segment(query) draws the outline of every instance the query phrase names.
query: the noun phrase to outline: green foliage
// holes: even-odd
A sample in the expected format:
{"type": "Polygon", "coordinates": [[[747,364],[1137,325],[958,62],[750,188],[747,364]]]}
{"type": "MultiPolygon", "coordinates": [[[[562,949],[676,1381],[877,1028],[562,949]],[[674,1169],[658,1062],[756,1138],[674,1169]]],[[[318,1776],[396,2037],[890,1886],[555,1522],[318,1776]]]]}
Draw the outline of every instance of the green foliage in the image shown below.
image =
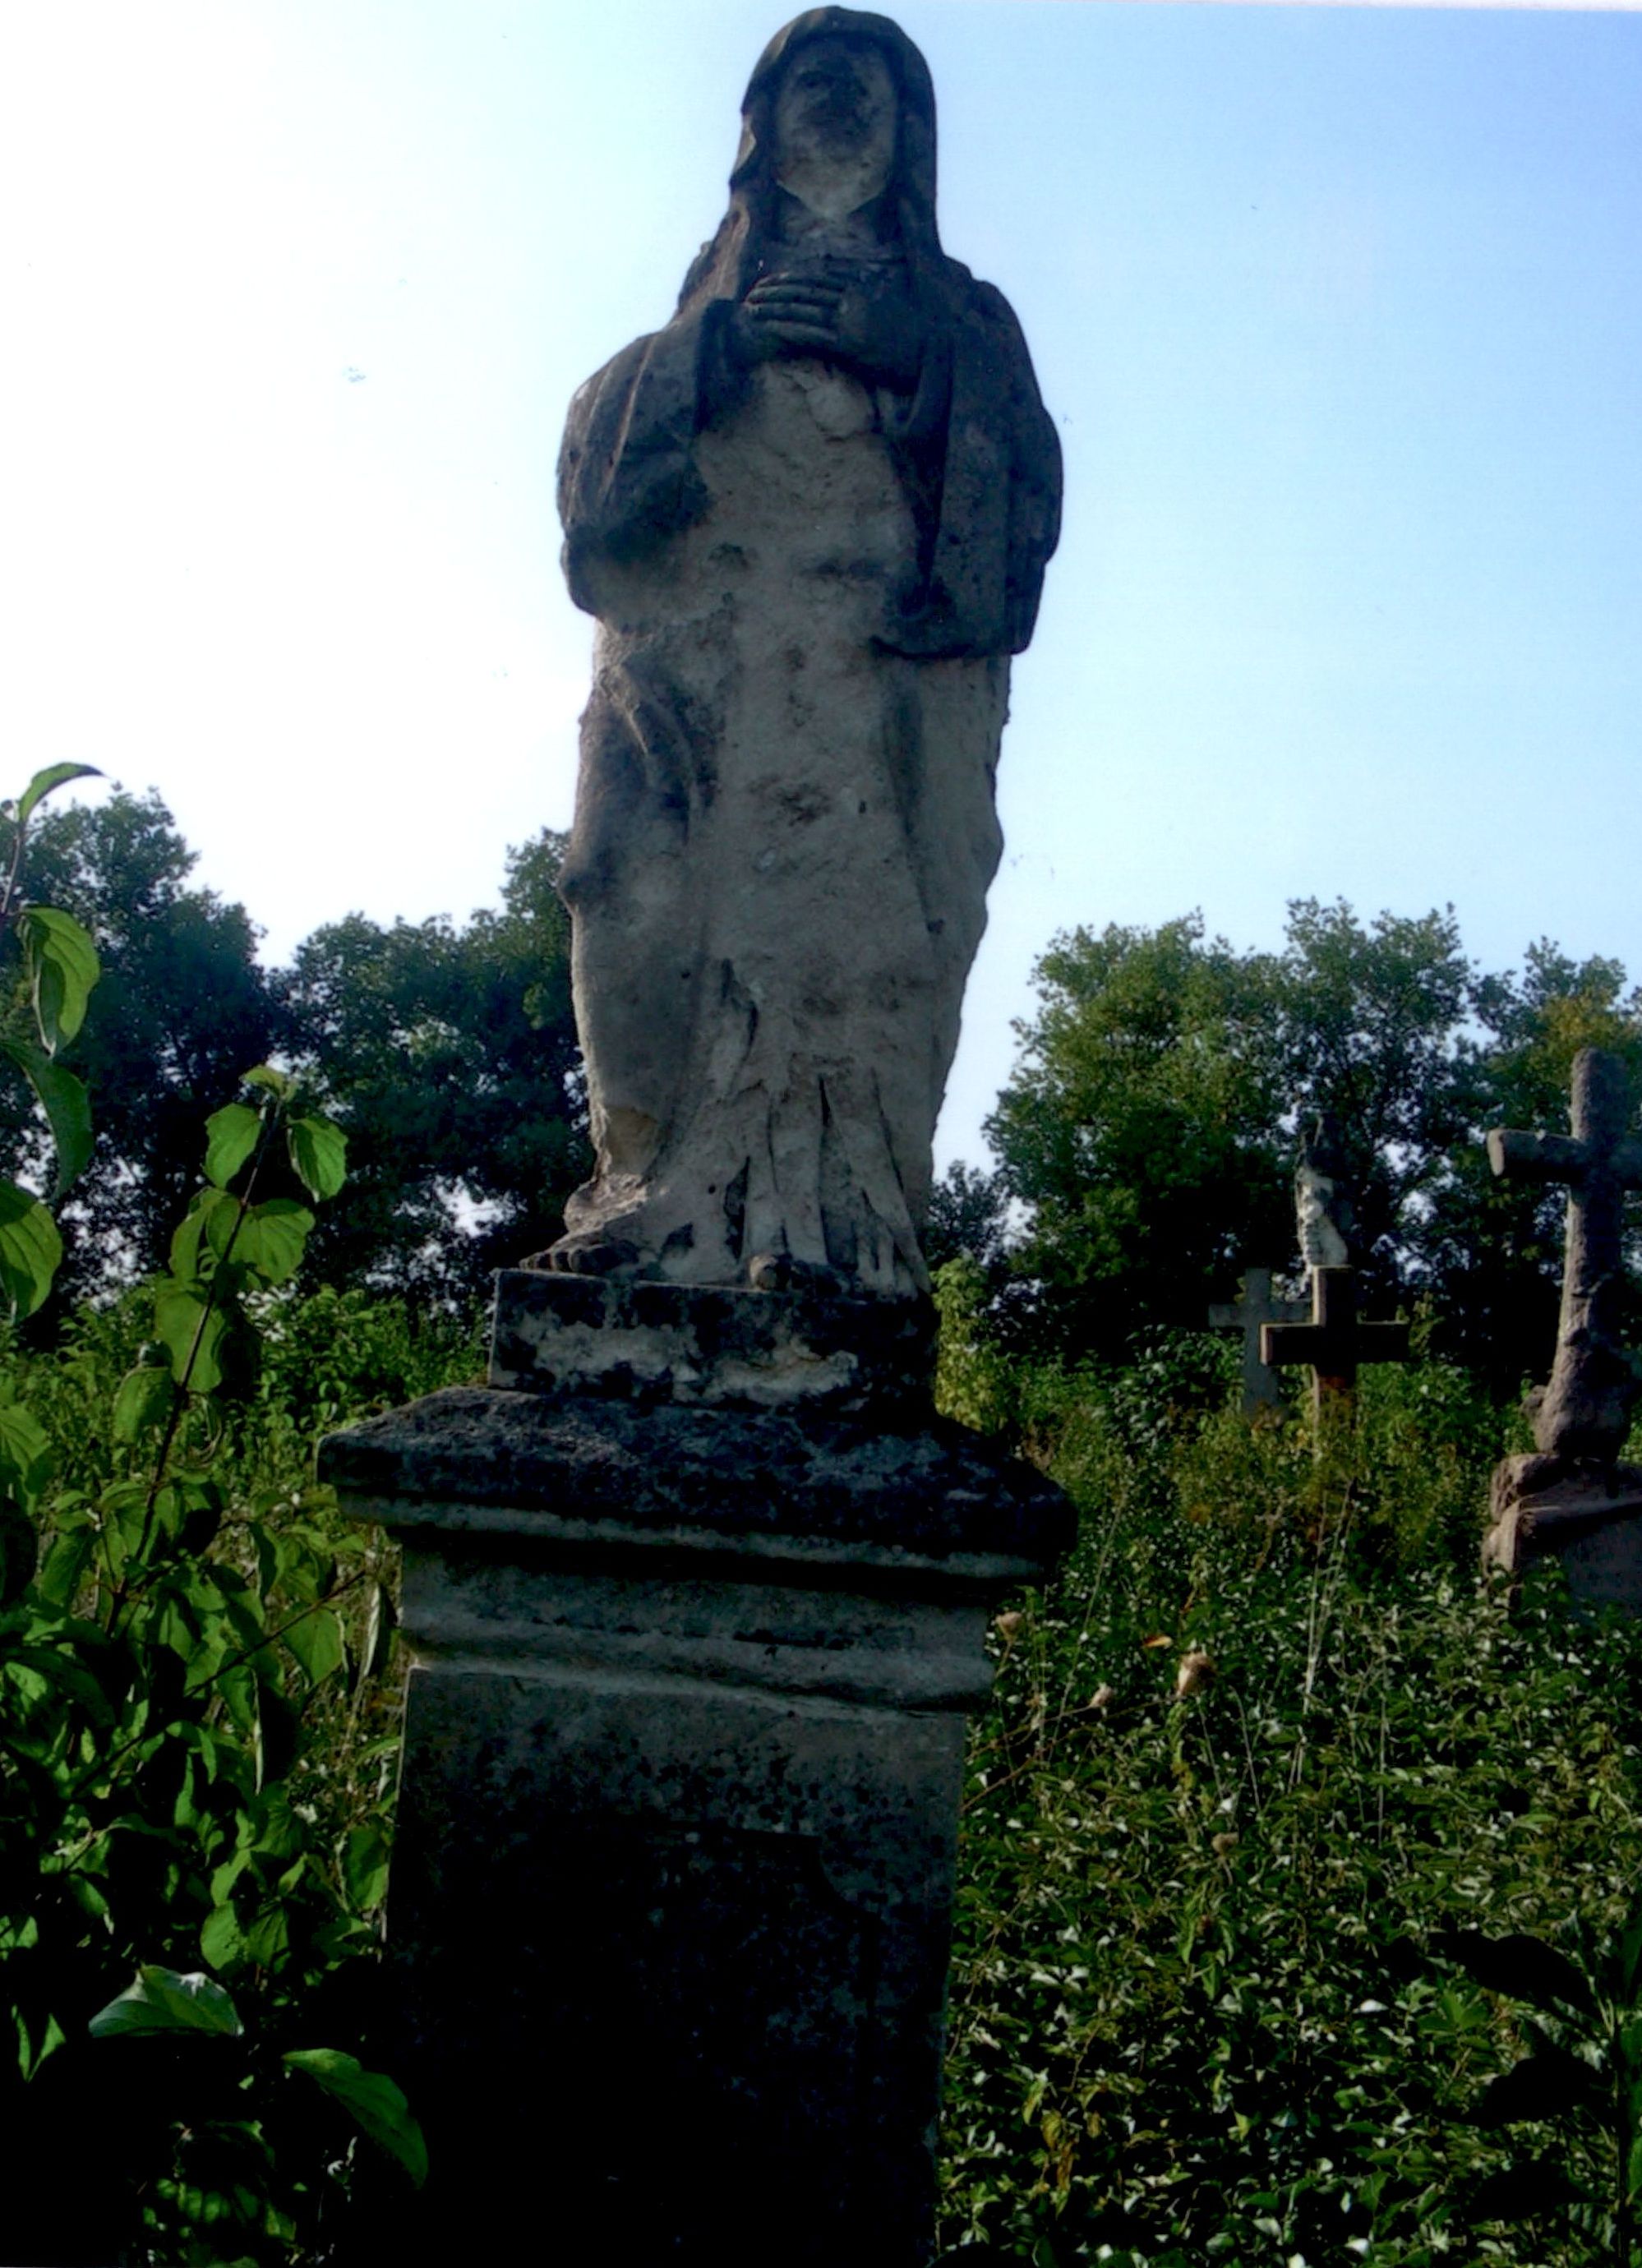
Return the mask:
{"type": "Polygon", "coordinates": [[[1446,2256],[1532,2268],[1584,2268],[1611,2243],[1617,2146],[1585,2080],[1557,2122],[1560,2188],[1539,2176],[1551,2129],[1517,2122],[1528,2097],[1485,2092],[1543,2043],[1583,2060],[1606,2087],[1633,1992],[1601,1964],[1642,1940],[1629,1919],[1642,1852],[1642,1629],[1571,1616],[1556,1578],[1539,1576],[1517,1593],[1478,1583],[1475,1551],[1490,1466],[1521,1437],[1467,1376],[1434,1362],[1365,1374],[1356,1438],[1321,1461],[1299,1418],[1242,1419],[1224,1351],[1204,1335],[1159,1332],[1135,1365],[1064,1369],[944,1349],[949,1375],[1071,1489],[1084,1521],[1075,1560],[1057,1588],[998,1617],[996,1704],[974,1731],[964,1807],[943,2157],[945,2238],[1050,2268],[1095,2261],[1412,2268],[1446,2256]],[[1504,1970],[1478,1983],[1442,1961],[1478,1933],[1507,1935],[1504,1970]],[[1573,1992],[1572,1972],[1592,1979],[1595,1998],[1518,2010],[1498,1989],[1573,1992]],[[1547,1948],[1535,1975],[1516,1940],[1532,1933],[1547,1948]]]}
{"type": "MultiPolygon", "coordinates": [[[[100,972],[95,947],[80,924],[60,909],[30,902],[24,894],[24,863],[32,814],[55,787],[92,772],[90,767],[62,763],[37,773],[20,797],[0,810],[6,873],[0,886],[0,953],[11,960],[11,995],[0,1022],[0,1050],[26,1080],[30,1099],[42,1119],[60,1195],[87,1163],[91,1145],[89,1106],[82,1082],[55,1061],[57,1048],[78,1031],[100,972]]],[[[63,1250],[58,1228],[43,1204],[28,1190],[10,1181],[0,1182],[0,1288],[14,1318],[26,1318],[39,1310],[50,1291],[63,1250]]]]}
{"type": "MultiPolygon", "coordinates": [[[[0,2073],[0,2102],[14,2146],[40,2168],[40,2227],[18,2235],[32,2258],[62,2240],[71,2102],[100,2135],[92,2168],[75,2180],[75,2244],[136,2263],[328,2259],[352,2157],[334,2123],[365,2132],[417,2180],[426,2169],[420,2137],[393,2081],[339,2051],[308,2044],[330,2013],[357,2035],[365,2007],[347,1977],[373,1948],[386,1872],[394,1702],[380,1684],[393,1624],[391,1569],[379,1540],[342,1525],[311,1476],[312,1428],[294,1426],[283,1396],[297,1380],[290,1342],[302,1335],[289,1286],[314,1216],[294,1198],[260,1193],[269,1174],[285,1174],[316,1198],[338,1184],[342,1142],[288,1075],[264,1066],[208,1126],[205,1181],[172,1242],[172,1272],[151,1291],[78,1319],[58,1356],[16,1357],[0,1409],[0,1978],[17,2055],[0,2073]],[[282,1388],[269,1403],[254,1395],[264,1327],[282,1388]],[[243,2039],[237,2003],[220,1977],[256,2002],[243,2039]],[[140,2079],[124,2057],[159,2058],[140,2079]],[[139,1339],[151,1300],[155,1339],[139,1339]]],[[[307,1329],[310,1378],[324,1322],[307,1329]]]]}
{"type": "Polygon", "coordinates": [[[346,2107],[370,2137],[402,2165],[418,2188],[426,2181],[428,2161],[425,2143],[401,2090],[386,2074],[364,2070],[356,2058],[332,2049],[286,2051],[283,2061],[292,2069],[306,2073],[319,2087],[346,2107]]]}
{"type": "Polygon", "coordinates": [[[510,854],[501,910],[476,913],[464,928],[442,920],[384,928],[356,914],[306,939],[282,984],[294,1056],[349,1139],[348,1184],[316,1233],[315,1265],[331,1282],[379,1285],[448,1306],[484,1295],[491,1271],[551,1242],[561,1232],[563,1199],[588,1170],[578,1057],[571,1005],[568,917],[556,893],[563,838],[548,832],[510,854]]]}
{"type": "Polygon", "coordinates": [[[184,2032],[238,2037],[245,2029],[227,1992],[200,1971],[184,1975],[149,1963],[142,1968],[133,1984],[90,2020],[87,2029],[92,2038],[101,2038],[184,2032]]]}
{"type": "Polygon", "coordinates": [[[1211,1285],[1235,1265],[1246,1241],[1287,1248],[1288,1171],[1277,1131],[1284,1110],[1278,969],[1268,956],[1238,956],[1220,939],[1205,945],[1196,917],[1149,932],[1110,927],[1099,936],[1083,929],[1057,941],[1037,966],[1042,1007],[1032,1026],[1018,1027],[1022,1057],[988,1127],[1006,1193],[1029,1211],[1020,1269],[1035,1281],[1057,1339],[1077,1351],[1120,1351],[1132,1329],[1153,1321],[1197,1321],[1211,1285]]]}
{"type": "MultiPolygon", "coordinates": [[[[158,797],[115,792],[96,806],[76,806],[37,815],[28,829],[27,857],[31,895],[55,909],[46,924],[37,990],[91,1102],[81,1140],[95,1127],[95,1163],[59,1212],[66,1250],[57,1295],[42,1322],[57,1323],[75,1299],[128,1283],[163,1263],[168,1237],[196,1176],[200,1124],[236,1094],[244,1066],[261,1061],[284,1037],[282,1019],[255,956],[256,932],[244,909],[189,884],[195,860],[158,797]],[[69,918],[94,948],[103,975],[88,1008],[79,990],[85,964],[52,942],[69,918]]],[[[14,1111],[0,1132],[17,1154],[28,1144],[25,1116],[14,1111]]]]}
{"type": "Polygon", "coordinates": [[[1642,1003],[1614,961],[1573,962],[1543,942],[1529,950],[1522,976],[1483,975],[1464,958],[1452,912],[1360,921],[1346,905],[1292,902],[1281,954],[1238,954],[1191,917],[1148,931],[1115,927],[1058,938],[1038,966],[1039,1013],[1020,1030],[1022,1055],[987,1130],[1000,1162],[993,1187],[971,1174],[949,1178],[934,1209],[942,1258],[966,1252],[986,1270],[991,1327],[1005,1344],[1117,1360],[1135,1332],[1159,1324],[1194,1329],[1247,1264],[1291,1265],[1295,1254],[1291,1175],[1299,1129],[1327,1112],[1348,1156],[1367,1305],[1388,1310],[1417,1293],[1430,1299],[1437,1350],[1480,1371],[1498,1398],[1547,1367],[1554,1329],[1562,1200],[1555,1189],[1491,1182],[1480,1140],[1489,1125],[1564,1127],[1572,1057],[1583,1043],[1615,1046],[1642,1069],[1642,1003]],[[1020,1228],[1001,1265],[997,1248],[1005,1204],[1016,1207],[1020,1228]]]}
{"type": "Polygon", "coordinates": [[[1624,1919],[1599,1946],[1576,1924],[1572,1951],[1523,1932],[1492,1936],[1475,1928],[1440,1935],[1435,1950],[1487,1992],[1522,2004],[1517,2021],[1530,2041],[1528,2052],[1484,2087],[1471,2112],[1481,2127],[1526,2124],[1564,2130],[1553,2154],[1524,2156],[1484,2181],[1470,2196],[1473,2213],[1505,2222],[1543,2215],[1550,2200],[1573,2209],[1578,2224],[1604,2244],[1604,2257],[1626,2268],[1633,2257],[1642,2185],[1642,1895],[1638,1891],[1624,1919]],[[1583,2184],[1569,2176],[1570,2156],[1595,2169],[1599,2183],[1583,2184]]]}

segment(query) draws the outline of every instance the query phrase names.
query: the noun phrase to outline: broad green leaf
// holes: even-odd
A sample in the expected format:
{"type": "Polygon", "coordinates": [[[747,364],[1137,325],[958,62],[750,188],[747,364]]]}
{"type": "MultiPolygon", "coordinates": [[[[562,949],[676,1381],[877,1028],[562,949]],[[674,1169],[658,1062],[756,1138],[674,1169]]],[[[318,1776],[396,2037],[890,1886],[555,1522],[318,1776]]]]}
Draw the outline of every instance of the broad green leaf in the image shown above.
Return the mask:
{"type": "Polygon", "coordinates": [[[45,768],[34,775],[16,803],[15,818],[18,826],[26,825],[39,803],[59,786],[76,778],[104,776],[98,768],[84,764],[64,762],[45,768]]]}
{"type": "Polygon", "coordinates": [[[62,1243],[55,1223],[44,1206],[27,1192],[9,1182],[0,1181],[0,1287],[19,1319],[33,1313],[46,1299],[62,1257],[62,1243]]]}
{"type": "Polygon", "coordinates": [[[60,1197],[90,1161],[93,1143],[89,1101],[82,1081],[40,1049],[15,1040],[4,1040],[0,1044],[27,1078],[47,1117],[57,1158],[57,1193],[60,1197]]]}
{"type": "Polygon", "coordinates": [[[1478,1984],[1543,2008],[1566,2007],[1589,2015],[1595,2013],[1594,1997],[1587,1979],[1566,1955],[1541,1939],[1526,1933],[1511,1933],[1494,1937],[1472,1929],[1444,1932],[1434,1940],[1435,1951],[1459,1964],[1478,1984]]]}
{"type": "Polygon", "coordinates": [[[240,2036],[244,2028],[227,1992],[202,1972],[178,1973],[157,1965],[144,1965],[134,1984],[92,2019],[88,2029],[94,2038],[128,2035],[192,2032],[227,2036],[240,2036]]]}
{"type": "Polygon", "coordinates": [[[0,1404],[0,1471],[9,1476],[25,1504],[33,1505],[56,1470],[56,1458],[50,1441],[43,1428],[23,1404],[0,1404]]]}
{"type": "Polygon", "coordinates": [[[350,1830],[342,1850],[342,1873],[350,1903],[358,1912],[366,1913],[379,1904],[386,1894],[388,1878],[389,1847],[384,1836],[374,1827],[364,1825],[350,1830]]]}
{"type": "Polygon", "coordinates": [[[16,2016],[19,2046],[19,2068],[25,2082],[30,2082],[50,2055],[64,2043],[65,2036],[55,2014],[48,2015],[37,2040],[33,2036],[19,2010],[16,2016]]]}
{"type": "Polygon", "coordinates": [[[245,1937],[232,1904],[225,1903],[216,1905],[200,1930],[200,1945],[202,1956],[214,1970],[228,1970],[245,1958],[247,1949],[245,1937]]]}
{"type": "Polygon", "coordinates": [[[177,1384],[202,1394],[212,1392],[222,1381],[218,1353],[225,1326],[224,1314],[195,1285],[170,1282],[161,1285],[155,1292],[156,1331],[171,1355],[173,1375],[177,1384]]]}
{"type": "Polygon", "coordinates": [[[144,1364],[130,1370],[122,1380],[115,1395],[112,1417],[112,1433],[115,1442],[135,1443],[146,1430],[162,1428],[169,1418],[175,1402],[176,1386],[171,1368],[144,1364]]]}
{"type": "Polygon", "coordinates": [[[95,1543],[95,1535],[90,1529],[79,1529],[51,1537],[34,1580],[37,1594],[50,1606],[65,1610],[70,1606],[84,1578],[95,1543]]]}
{"type": "Polygon", "coordinates": [[[299,1265],[307,1236],[315,1217],[305,1207],[290,1199],[276,1198],[247,1209],[233,1249],[233,1260],[264,1288],[272,1288],[289,1279],[299,1265]]]}
{"type": "Polygon", "coordinates": [[[228,1240],[241,1209],[239,1199],[213,1186],[196,1193],[183,1220],[173,1233],[169,1252],[172,1274],[181,1282],[210,1277],[217,1258],[228,1240]]]}
{"type": "Polygon", "coordinates": [[[61,1043],[74,1037],[81,1027],[91,991],[100,974],[97,954],[90,936],[75,918],[58,909],[30,906],[19,917],[18,930],[33,995],[36,1020],[45,1048],[53,1054],[61,1043]]]}
{"type": "Polygon", "coordinates": [[[272,1064],[263,1064],[244,1074],[243,1084],[268,1091],[282,1101],[289,1099],[293,1090],[293,1082],[289,1076],[272,1064]]]}
{"type": "Polygon", "coordinates": [[[209,1182],[225,1190],[254,1153],[261,1129],[261,1115],[243,1104],[231,1103],[211,1114],[205,1123],[208,1136],[204,1168],[209,1182]]]}
{"type": "Polygon", "coordinates": [[[293,1120],[288,1130],[288,1144],[291,1164],[301,1182],[317,1202],[335,1197],[345,1182],[347,1138],[343,1130],[324,1117],[314,1116],[293,1120]]]}
{"type": "Polygon", "coordinates": [[[291,1624],[283,1632],[284,1641],[314,1685],[342,1667],[345,1660],[345,1647],[341,1622],[335,1613],[327,1609],[317,1609],[291,1624]]]}
{"type": "Polygon", "coordinates": [[[428,2168],[426,2146],[420,2126],[412,2115],[402,2091],[387,2075],[365,2070],[356,2058],[332,2049],[287,2051],[283,2059],[291,2068],[304,2072],[347,2108],[367,2135],[404,2167],[416,2188],[425,2182],[428,2168]]]}
{"type": "Polygon", "coordinates": [[[378,1674],[387,1663],[390,1649],[392,1635],[397,1618],[392,1595],[384,1585],[373,1584],[367,1616],[364,1648],[358,1668],[358,1679],[360,1683],[378,1674]]]}
{"type": "Polygon", "coordinates": [[[274,1970],[283,1963],[289,1955],[291,1940],[289,1911],[283,1904],[265,1908],[246,1932],[245,1940],[247,1955],[258,1967],[274,1970]]]}

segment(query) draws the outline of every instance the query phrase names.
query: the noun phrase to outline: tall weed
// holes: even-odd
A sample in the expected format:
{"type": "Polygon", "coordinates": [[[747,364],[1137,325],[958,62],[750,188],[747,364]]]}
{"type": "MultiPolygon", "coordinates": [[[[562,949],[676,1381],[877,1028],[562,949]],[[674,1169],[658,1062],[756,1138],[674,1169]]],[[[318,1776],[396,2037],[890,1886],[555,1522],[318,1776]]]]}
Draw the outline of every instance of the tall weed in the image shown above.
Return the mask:
{"type": "MultiPolygon", "coordinates": [[[[945,2238],[1054,2268],[1086,2262],[1417,2264],[1447,2257],[1566,2268],[1595,2259],[1589,2234],[1548,2191],[1540,2218],[1509,2226],[1484,2218],[1500,2174],[1545,2136],[1476,2123],[1478,2084],[1512,2065],[1523,2044],[1511,2000],[1455,1977],[1433,1954],[1455,1927],[1562,1937],[1616,1926],[1642,1866],[1642,1631],[1572,1616],[1553,1574],[1512,1592],[1478,1579],[1476,1550],[1490,1465],[1522,1436],[1457,1373],[1428,1365],[1364,1374],[1355,1434],[1321,1459],[1298,1416],[1248,1422],[1212,1382],[1213,1344],[1180,1334],[1126,1373],[991,1373],[994,1412],[1077,1498],[1083,1524],[1076,1557],[1053,1591],[999,1618],[995,1706],[976,1729],[965,1800],[943,2154],[945,2238]]],[[[1570,2169],[1601,2191],[1600,2139],[1573,2138],[1570,2169]]]]}

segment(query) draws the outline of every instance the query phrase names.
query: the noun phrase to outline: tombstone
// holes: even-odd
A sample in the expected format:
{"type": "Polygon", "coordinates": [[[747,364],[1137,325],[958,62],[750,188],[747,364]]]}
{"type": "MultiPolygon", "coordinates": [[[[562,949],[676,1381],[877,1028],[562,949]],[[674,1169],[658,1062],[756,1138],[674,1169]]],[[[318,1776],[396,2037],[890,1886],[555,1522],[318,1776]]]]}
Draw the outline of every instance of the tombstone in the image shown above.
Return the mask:
{"type": "Polygon", "coordinates": [[[1357,1270],[1348,1266],[1322,1266],[1312,1269],[1310,1314],[1307,1322],[1268,1323],[1261,1327],[1263,1360],[1276,1367],[1305,1363],[1313,1370],[1314,1411],[1320,1432],[1351,1415],[1359,1366],[1409,1359],[1410,1331],[1406,1322],[1364,1321],[1358,1312],[1357,1270]]]}
{"type": "Polygon", "coordinates": [[[1513,1572],[1537,1557],[1561,1559],[1577,1599],[1642,1612],[1642,1469],[1619,1462],[1642,1380],[1623,1338],[1624,1200],[1627,1193],[1642,1188],[1642,1142],[1631,1131],[1635,1101],[1623,1060],[1604,1050],[1586,1048],[1573,1061],[1570,1136],[1496,1129],[1486,1138],[1493,1173],[1567,1184],[1566,1241],[1557,1342],[1550,1383],[1528,1397],[1536,1452],[1504,1460],[1494,1473],[1484,1561],[1513,1572]]]}
{"type": "Polygon", "coordinates": [[[1248,1417],[1281,1404],[1281,1393],[1278,1373],[1264,1358],[1261,1331],[1266,1323],[1294,1323],[1311,1315],[1311,1301],[1278,1299],[1272,1292],[1272,1270],[1264,1267],[1247,1269],[1241,1280],[1239,1301],[1214,1303],[1207,1312],[1210,1327],[1218,1330],[1240,1330],[1242,1336],[1242,1413],[1248,1417]]]}
{"type": "Polygon", "coordinates": [[[320,1467],[353,1516],[387,1525],[404,1543],[403,1628],[413,1657],[387,1925],[399,2076],[427,2129],[432,2169],[425,2196],[372,2227],[372,2258],[512,2257],[526,2230],[557,2257],[709,2268],[924,2268],[932,2249],[935,2131],[965,1720],[988,1694],[987,1623],[1007,1590],[1044,1579],[1071,1539],[1071,1507],[1041,1475],[932,1413],[934,1321],[919,1238],[934,1123],[998,843],[990,792],[1012,654],[1026,644],[1058,519],[1058,454],[1014,317],[941,250],[934,221],[934,105],[923,58],[887,18],[823,7],[778,33],[752,77],[725,223],[690,270],[672,321],[615,357],[571,405],[559,482],[571,594],[600,622],[565,889],[596,1159],[557,1246],[498,1279],[489,1382],[438,1394],[327,1441],[320,1467]]]}

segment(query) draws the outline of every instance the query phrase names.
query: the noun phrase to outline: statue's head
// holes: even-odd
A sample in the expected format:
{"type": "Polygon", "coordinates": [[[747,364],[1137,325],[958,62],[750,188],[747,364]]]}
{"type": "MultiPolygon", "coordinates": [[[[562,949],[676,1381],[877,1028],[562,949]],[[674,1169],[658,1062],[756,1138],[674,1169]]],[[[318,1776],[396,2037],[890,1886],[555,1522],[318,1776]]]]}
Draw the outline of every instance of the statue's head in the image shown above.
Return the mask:
{"type": "Polygon", "coordinates": [[[840,218],[880,195],[888,184],[896,155],[899,92],[882,48],[875,41],[829,32],[805,41],[786,57],[777,77],[772,118],[772,160],[777,183],[810,209],[829,218],[840,218]]]}
{"type": "Polygon", "coordinates": [[[936,150],[934,96],[928,68],[917,48],[887,17],[843,7],[825,5],[797,17],[773,37],[755,68],[742,106],[742,132],[731,180],[732,207],[717,237],[690,269],[681,304],[707,297],[740,297],[750,284],[762,248],[776,237],[776,209],[783,188],[827,218],[837,218],[882,195],[888,201],[892,226],[916,267],[933,268],[941,259],[935,219],[936,150]]]}
{"type": "Polygon", "coordinates": [[[877,171],[876,195],[887,187],[927,211],[932,227],[935,195],[935,113],[932,85],[924,58],[900,28],[887,17],[839,6],[824,6],[798,16],[771,39],[753,72],[742,106],[742,137],[732,178],[733,189],[756,188],[778,180],[788,187],[794,166],[877,171]]]}

